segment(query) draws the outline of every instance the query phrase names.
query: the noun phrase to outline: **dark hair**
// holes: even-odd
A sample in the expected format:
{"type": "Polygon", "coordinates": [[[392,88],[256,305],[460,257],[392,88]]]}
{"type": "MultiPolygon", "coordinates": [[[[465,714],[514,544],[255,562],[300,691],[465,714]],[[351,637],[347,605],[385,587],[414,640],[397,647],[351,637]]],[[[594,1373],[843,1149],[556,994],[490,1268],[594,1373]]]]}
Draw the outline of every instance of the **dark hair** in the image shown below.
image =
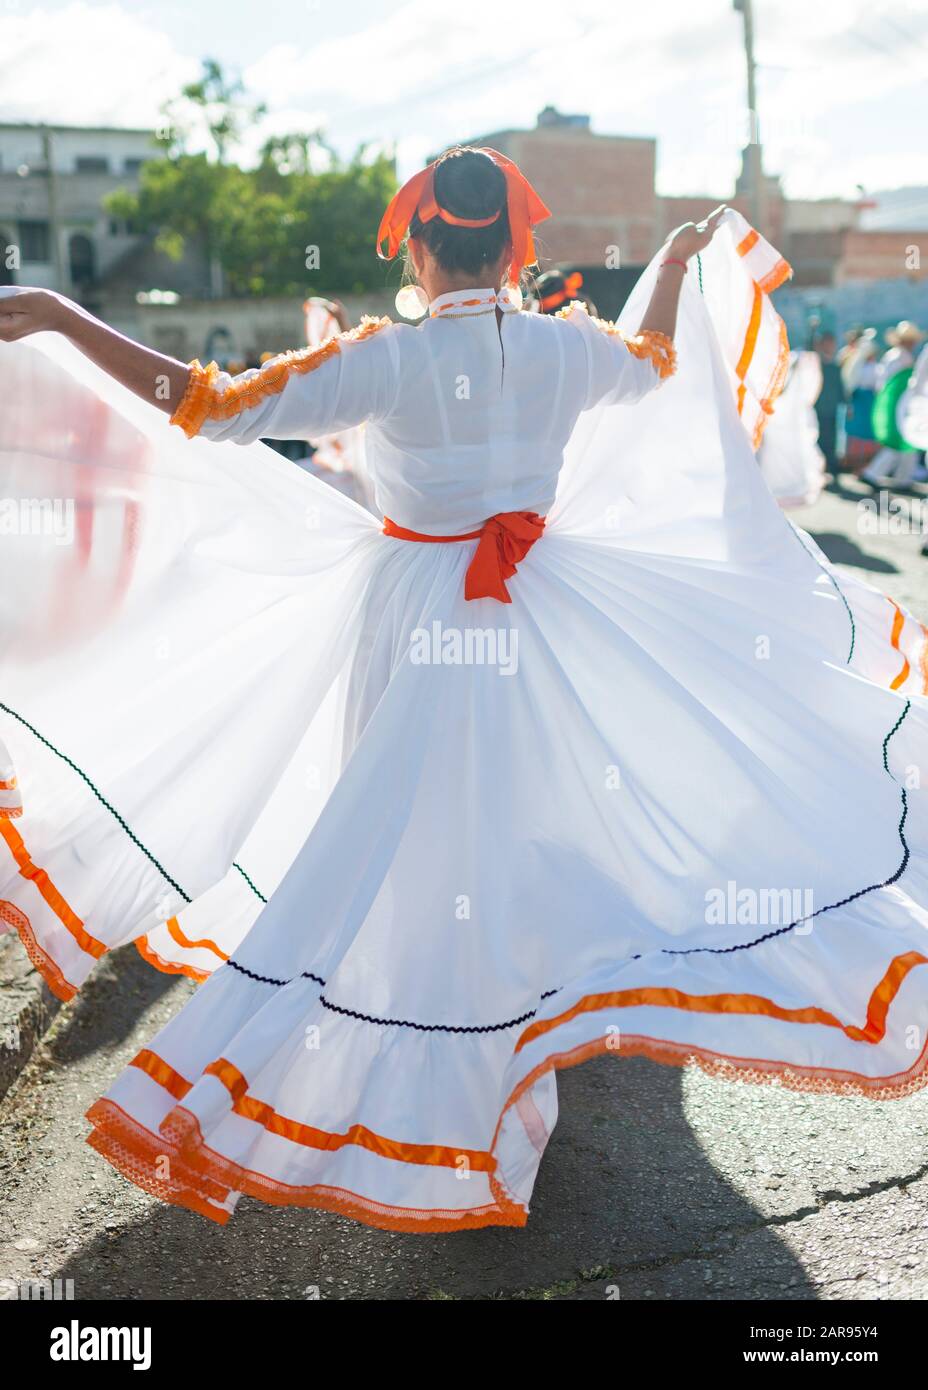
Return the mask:
{"type": "Polygon", "coordinates": [[[539,301],[539,313],[554,314],[572,298],[579,298],[576,294],[568,295],[565,273],[558,269],[553,269],[538,276],[536,282],[536,291],[539,301]],[[543,304],[546,299],[551,301],[548,307],[543,304]]]}
{"type": "Polygon", "coordinates": [[[501,215],[490,225],[480,228],[459,227],[436,216],[424,224],[415,213],[409,225],[409,236],[418,239],[431,253],[444,270],[479,276],[487,267],[496,265],[510,239],[506,180],[503,171],[489,156],[469,147],[455,147],[444,154],[437,163],[434,172],[434,194],[438,205],[455,216],[478,219],[488,217],[499,211],[501,215]]]}

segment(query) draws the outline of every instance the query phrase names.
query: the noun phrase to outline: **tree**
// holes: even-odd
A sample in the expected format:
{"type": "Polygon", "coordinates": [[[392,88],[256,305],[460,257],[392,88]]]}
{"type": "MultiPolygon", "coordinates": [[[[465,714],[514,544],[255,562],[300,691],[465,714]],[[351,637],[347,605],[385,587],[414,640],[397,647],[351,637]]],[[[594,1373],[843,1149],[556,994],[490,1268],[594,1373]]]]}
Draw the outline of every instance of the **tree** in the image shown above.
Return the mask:
{"type": "Polygon", "coordinates": [[[252,103],[244,100],[245,89],[241,79],[228,79],[221,65],[214,58],[202,61],[202,73],[200,79],[183,87],[179,97],[169,100],[162,108],[164,122],[159,135],[160,140],[172,153],[185,150],[198,126],[204,127],[212,140],[218,163],[225,163],[229,148],[240,143],[244,129],[265,116],[267,108],[264,103],[252,103]]]}
{"type": "Polygon", "coordinates": [[[350,294],[384,286],[386,270],[375,254],[376,231],[383,209],[396,188],[394,162],[382,153],[371,156],[363,145],[348,162],[341,162],[321,131],[277,135],[265,141],[257,167],[245,170],[230,161],[230,150],[239,143],[246,125],[265,109],[244,99],[242,83],[227,81],[219,64],[207,60],[201,81],[190,85],[164,109],[168,125],[161,137],[168,157],[143,164],[138,191],[120,190],[105,200],[108,212],[153,233],[157,249],[178,260],[193,240],[203,244],[212,264],[220,267],[225,288],[232,295],[350,294]],[[183,114],[185,103],[201,107],[215,156],[187,151],[194,127],[183,114]]]}

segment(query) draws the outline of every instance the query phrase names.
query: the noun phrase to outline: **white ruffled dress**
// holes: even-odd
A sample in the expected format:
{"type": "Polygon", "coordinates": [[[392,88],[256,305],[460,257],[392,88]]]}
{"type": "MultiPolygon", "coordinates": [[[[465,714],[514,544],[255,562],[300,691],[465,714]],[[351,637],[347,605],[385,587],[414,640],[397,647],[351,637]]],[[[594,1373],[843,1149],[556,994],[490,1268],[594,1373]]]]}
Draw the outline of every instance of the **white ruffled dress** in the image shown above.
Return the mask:
{"type": "Polygon", "coordinates": [[[105,952],[130,941],[157,967],[205,982],[91,1109],[91,1144],[144,1189],[224,1223],[243,1193],[274,1203],[330,1208],[379,1226],[421,1232],[525,1223],[534,1178],[557,1115],[556,1069],[598,1054],[639,1056],[812,1091],[895,1097],[925,1084],[928,1006],[928,820],[920,774],[928,748],[925,628],[881,594],[836,572],[769,495],[753,452],[786,370],[786,337],[767,297],[787,268],[735,212],[685,279],[675,346],[636,332],[657,271],[649,267],[615,330],[573,307],[561,319],[527,314],[482,289],[441,297],[421,327],[375,323],[232,380],[199,368],[176,416],[191,440],[56,339],[0,347],[0,492],[11,502],[2,541],[0,908],[57,994],[70,998],[105,952]],[[258,443],[262,437],[318,436],[362,424],[378,508],[400,527],[434,537],[468,533],[499,513],[546,513],[546,529],[507,581],[511,603],[463,596],[476,545],[392,539],[371,514],[258,443]]]}

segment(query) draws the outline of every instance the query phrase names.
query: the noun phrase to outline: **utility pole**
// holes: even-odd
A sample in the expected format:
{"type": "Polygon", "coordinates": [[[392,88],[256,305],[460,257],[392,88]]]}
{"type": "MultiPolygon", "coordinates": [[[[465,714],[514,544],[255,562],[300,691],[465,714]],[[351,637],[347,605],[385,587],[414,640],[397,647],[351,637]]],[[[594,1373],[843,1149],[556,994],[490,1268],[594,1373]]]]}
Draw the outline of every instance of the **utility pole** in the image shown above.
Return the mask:
{"type": "Polygon", "coordinates": [[[734,9],[743,16],[744,41],[747,75],[747,98],[750,124],[748,145],[745,151],[745,168],[748,176],[750,220],[755,228],[762,229],[764,213],[764,197],[762,157],[756,94],[756,68],[753,49],[754,35],[752,0],[733,0],[734,9]]]}
{"type": "Polygon", "coordinates": [[[49,231],[51,246],[53,272],[55,280],[55,289],[62,293],[67,287],[65,284],[58,212],[58,195],[57,172],[55,165],[56,153],[54,146],[52,129],[46,126],[41,126],[40,132],[44,161],[46,168],[49,231]]]}

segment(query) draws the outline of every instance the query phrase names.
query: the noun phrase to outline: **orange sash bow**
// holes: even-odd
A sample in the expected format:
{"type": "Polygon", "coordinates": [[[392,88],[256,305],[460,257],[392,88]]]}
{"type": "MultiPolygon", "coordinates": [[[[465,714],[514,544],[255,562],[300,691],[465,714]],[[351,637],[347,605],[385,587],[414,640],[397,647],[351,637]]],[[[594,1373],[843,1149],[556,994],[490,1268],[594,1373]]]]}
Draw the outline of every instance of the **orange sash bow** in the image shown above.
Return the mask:
{"type": "Polygon", "coordinates": [[[451,536],[438,536],[415,532],[399,526],[388,518],[384,519],[383,533],[393,538],[426,543],[446,543],[478,539],[479,543],[466,573],[465,584],[465,601],[489,596],[504,604],[512,601],[505,584],[516,572],[518,565],[542,534],[546,519],[535,512],[501,512],[487,520],[479,530],[451,536]]]}

